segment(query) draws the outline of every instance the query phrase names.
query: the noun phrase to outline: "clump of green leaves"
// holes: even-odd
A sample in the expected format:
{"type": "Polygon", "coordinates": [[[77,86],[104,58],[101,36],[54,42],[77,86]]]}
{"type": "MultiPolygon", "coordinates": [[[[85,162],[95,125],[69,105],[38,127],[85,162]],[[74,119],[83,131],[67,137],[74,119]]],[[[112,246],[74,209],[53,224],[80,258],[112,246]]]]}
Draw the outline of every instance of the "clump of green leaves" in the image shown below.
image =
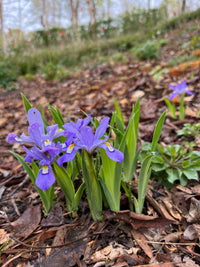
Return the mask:
{"type": "Polygon", "coordinates": [[[58,80],[60,81],[64,79],[69,76],[70,76],[70,73],[66,71],[66,68],[64,66],[55,64],[52,62],[48,62],[44,67],[42,70],[43,74],[44,74],[46,79],[49,80],[58,80]]]}
{"type": "Polygon", "coordinates": [[[11,86],[16,79],[17,77],[16,69],[15,68],[9,59],[6,59],[0,58],[1,62],[0,63],[0,87],[2,87],[6,88],[11,86]]]}
{"type": "Polygon", "coordinates": [[[199,48],[200,48],[200,36],[197,35],[193,37],[191,41],[191,47],[192,49],[199,48]]]}
{"type": "Polygon", "coordinates": [[[160,80],[161,78],[162,80],[163,75],[167,74],[169,71],[167,68],[163,68],[159,65],[157,65],[149,74],[150,76],[151,74],[153,78],[156,82],[160,80]]]}
{"type": "Polygon", "coordinates": [[[142,44],[135,49],[132,49],[133,54],[138,58],[141,60],[147,60],[157,58],[159,57],[161,51],[161,47],[167,43],[169,41],[167,40],[163,39],[159,41],[157,40],[149,41],[143,44],[142,44]]]}
{"type": "MultiPolygon", "coordinates": [[[[121,183],[123,188],[127,195],[129,202],[130,210],[134,210],[138,213],[142,213],[143,208],[145,199],[146,192],[151,172],[151,160],[155,149],[160,137],[162,129],[166,114],[166,111],[162,114],[157,123],[154,132],[149,154],[145,157],[140,169],[139,175],[137,176],[136,171],[140,150],[141,149],[137,150],[137,141],[139,125],[140,111],[140,100],[138,99],[135,105],[132,110],[128,125],[125,131],[124,126],[124,120],[123,115],[117,101],[115,100],[116,113],[110,122],[116,123],[116,128],[112,130],[116,133],[115,145],[119,143],[119,147],[123,147],[124,156],[123,167],[123,171],[118,168],[115,169],[115,173],[110,171],[112,162],[106,161],[107,167],[105,171],[107,178],[107,184],[113,183],[111,188],[114,188],[113,192],[116,197],[117,182],[119,184],[120,179],[119,176],[120,172],[122,172],[122,177],[121,183]],[[131,182],[134,176],[138,178],[138,194],[137,198],[132,194],[131,189],[131,182]],[[110,173],[110,176],[107,175],[110,173]]],[[[107,199],[111,199],[107,195],[107,199]]],[[[108,192],[104,192],[105,195],[108,192]]]]}
{"type": "MultiPolygon", "coordinates": [[[[151,178],[156,180],[160,182],[167,187],[171,187],[175,182],[179,181],[182,186],[187,185],[188,181],[193,179],[198,181],[198,171],[200,171],[200,152],[198,151],[188,150],[182,146],[177,144],[169,145],[165,147],[159,144],[158,144],[152,159],[152,166],[151,164],[152,169],[151,178]]],[[[144,142],[141,149],[143,153],[140,154],[139,159],[142,163],[146,157],[150,154],[151,143],[144,142]]]]}
{"type": "Polygon", "coordinates": [[[146,43],[141,45],[137,48],[133,50],[132,50],[134,55],[141,60],[145,60],[157,58],[159,57],[160,49],[160,48],[156,43],[155,41],[150,41],[146,43]]]}
{"type": "Polygon", "coordinates": [[[119,53],[121,52],[117,53],[114,53],[111,58],[114,62],[121,62],[124,63],[122,62],[127,62],[128,58],[127,57],[124,53],[119,53]]]}
{"type": "Polygon", "coordinates": [[[196,60],[198,57],[193,55],[185,56],[179,56],[175,55],[173,58],[168,61],[167,65],[170,67],[172,67],[178,65],[178,64],[190,61],[196,60]]]}
{"type": "Polygon", "coordinates": [[[192,147],[196,146],[196,143],[199,142],[200,138],[200,123],[196,123],[192,124],[188,123],[185,123],[183,128],[182,129],[177,131],[177,134],[182,137],[183,143],[185,147],[192,147]]]}

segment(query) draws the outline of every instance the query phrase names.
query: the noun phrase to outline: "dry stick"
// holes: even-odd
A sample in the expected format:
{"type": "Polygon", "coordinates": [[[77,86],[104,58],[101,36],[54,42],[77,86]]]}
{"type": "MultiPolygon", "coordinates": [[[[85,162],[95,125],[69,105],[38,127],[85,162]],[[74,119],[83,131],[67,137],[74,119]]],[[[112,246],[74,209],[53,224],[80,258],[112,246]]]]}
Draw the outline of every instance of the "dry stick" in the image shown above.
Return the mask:
{"type": "Polygon", "coordinates": [[[196,245],[200,247],[200,244],[198,243],[179,243],[169,242],[155,241],[139,240],[137,241],[147,242],[145,243],[156,244],[167,245],[180,246],[178,245],[183,246],[185,246],[194,245],[192,246],[196,245]]]}
{"type": "Polygon", "coordinates": [[[2,265],[2,267],[5,267],[14,260],[20,257],[23,253],[22,251],[21,253],[20,253],[7,261],[7,262],[2,265]]]}
{"type": "Polygon", "coordinates": [[[98,232],[91,234],[87,234],[82,237],[79,238],[75,240],[68,242],[65,243],[61,245],[49,246],[35,246],[29,245],[21,241],[15,237],[13,236],[11,236],[9,237],[18,243],[26,247],[34,249],[43,249],[54,248],[58,248],[70,245],[73,243],[75,243],[79,241],[81,241],[86,238],[89,237],[94,236],[92,235],[97,235],[105,233],[106,232],[98,232]]]}
{"type": "MultiPolygon", "coordinates": [[[[106,232],[98,232],[91,234],[87,234],[82,237],[79,238],[75,240],[65,243],[61,245],[49,246],[35,246],[29,245],[21,241],[13,236],[10,236],[10,238],[11,238],[18,243],[25,246],[26,247],[34,249],[41,249],[54,248],[58,248],[70,245],[71,244],[82,240],[88,237],[90,237],[94,235],[104,234],[106,232]]],[[[200,244],[198,243],[179,243],[169,242],[155,241],[151,241],[137,240],[140,241],[152,244],[170,245],[182,246],[195,245],[199,246],[200,248],[200,244]]]]}
{"type": "Polygon", "coordinates": [[[65,243],[61,245],[47,246],[35,246],[29,245],[21,241],[13,236],[10,236],[13,240],[22,245],[29,248],[36,249],[41,249],[54,248],[58,248],[70,245],[71,244],[82,240],[89,236],[90,235],[86,235],[82,237],[72,241],[65,243]]]}

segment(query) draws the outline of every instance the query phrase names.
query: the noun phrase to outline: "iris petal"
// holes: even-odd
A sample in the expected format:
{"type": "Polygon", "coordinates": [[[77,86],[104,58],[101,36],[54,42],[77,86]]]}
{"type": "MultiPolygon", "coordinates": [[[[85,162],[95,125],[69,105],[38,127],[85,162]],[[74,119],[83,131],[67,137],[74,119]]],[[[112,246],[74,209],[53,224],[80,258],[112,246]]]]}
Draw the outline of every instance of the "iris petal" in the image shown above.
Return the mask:
{"type": "Polygon", "coordinates": [[[106,152],[106,153],[111,160],[116,161],[120,163],[124,160],[124,154],[120,151],[116,149],[115,149],[110,145],[114,150],[110,149],[107,144],[102,144],[100,147],[104,149],[106,152]]]}
{"type": "Polygon", "coordinates": [[[177,92],[173,92],[169,98],[171,100],[175,97],[177,96],[177,92]]]}
{"type": "Polygon", "coordinates": [[[29,135],[33,141],[41,147],[42,142],[41,138],[41,134],[40,129],[41,128],[40,124],[36,123],[33,123],[30,127],[29,125],[28,131],[29,135]]]}
{"type": "Polygon", "coordinates": [[[8,135],[7,142],[10,144],[12,144],[16,142],[17,135],[14,133],[9,133],[8,135]]]}
{"type": "Polygon", "coordinates": [[[83,126],[86,126],[90,123],[91,119],[91,115],[87,115],[89,116],[84,120],[83,126]]]}
{"type": "Polygon", "coordinates": [[[47,126],[46,130],[47,128],[47,135],[49,140],[52,141],[55,135],[57,130],[58,130],[58,125],[56,124],[57,125],[47,126]]]}
{"type": "Polygon", "coordinates": [[[78,143],[78,145],[86,150],[90,153],[93,145],[94,139],[94,134],[92,133],[92,129],[90,127],[86,126],[82,128],[81,131],[79,138],[80,139],[80,143],[78,143]]]}
{"type": "Polygon", "coordinates": [[[186,90],[185,91],[185,92],[191,95],[193,95],[193,92],[186,90]]]}
{"type": "Polygon", "coordinates": [[[78,149],[79,148],[75,146],[73,150],[69,153],[67,153],[63,154],[60,158],[57,159],[57,162],[60,167],[63,167],[63,164],[66,162],[68,162],[74,159],[75,156],[78,149]]]}
{"type": "Polygon", "coordinates": [[[44,131],[44,125],[42,117],[40,112],[35,108],[30,108],[32,109],[29,109],[27,116],[29,124],[29,125],[33,125],[32,124],[37,122],[41,127],[40,129],[41,133],[42,134],[46,133],[44,131]]]}
{"type": "Polygon", "coordinates": [[[48,190],[50,187],[55,181],[55,177],[53,173],[52,169],[50,165],[48,165],[48,169],[47,171],[46,166],[47,165],[43,166],[40,170],[36,179],[36,186],[40,188],[42,190],[48,190]],[[45,168],[45,171],[43,171],[43,168],[45,168]]]}
{"type": "Polygon", "coordinates": [[[105,133],[108,126],[109,121],[109,117],[106,117],[102,119],[97,129],[96,130],[95,134],[95,138],[98,139],[102,137],[105,133]]]}
{"type": "Polygon", "coordinates": [[[169,89],[170,87],[173,91],[174,89],[174,91],[170,97],[168,98],[171,100],[176,96],[179,94],[181,94],[185,92],[191,95],[193,95],[193,93],[187,90],[187,85],[185,80],[181,83],[179,83],[175,86],[169,85],[169,89]]]}

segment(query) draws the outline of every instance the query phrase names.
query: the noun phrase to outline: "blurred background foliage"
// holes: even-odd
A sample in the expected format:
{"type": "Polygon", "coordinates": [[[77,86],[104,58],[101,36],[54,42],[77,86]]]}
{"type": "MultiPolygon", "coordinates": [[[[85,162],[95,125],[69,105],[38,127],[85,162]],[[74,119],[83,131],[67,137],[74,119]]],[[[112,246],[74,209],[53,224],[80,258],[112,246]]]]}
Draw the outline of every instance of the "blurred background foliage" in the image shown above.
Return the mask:
{"type": "MultiPolygon", "coordinates": [[[[2,0],[0,8],[1,13],[0,66],[0,87],[9,87],[19,76],[23,76],[29,80],[37,73],[43,75],[45,79],[52,80],[61,80],[66,79],[74,73],[79,70],[82,65],[89,66],[103,62],[126,62],[131,57],[141,60],[148,60],[159,57],[163,47],[167,42],[163,35],[168,31],[181,26],[185,22],[200,18],[200,8],[198,9],[198,0],[195,10],[191,11],[190,0],[179,0],[175,1],[171,0],[162,0],[157,6],[153,5],[154,0],[149,0],[145,2],[135,5],[135,1],[127,0],[122,2],[121,8],[116,15],[115,9],[119,8],[114,0],[93,0],[89,1],[75,0],[64,1],[32,0],[26,1],[35,8],[32,14],[32,29],[30,26],[31,20],[26,26],[25,21],[26,15],[23,6],[23,0],[14,0],[10,3],[9,8],[12,8],[12,3],[17,4],[12,14],[17,17],[18,23],[11,24],[19,27],[6,29],[6,15],[8,10],[8,0],[2,0]],[[66,27],[63,26],[65,17],[68,17],[68,23],[66,27]],[[68,3],[68,8],[64,9],[63,2],[68,3]],[[36,20],[38,24],[34,27],[36,20]],[[81,15],[84,15],[81,20],[81,15]],[[127,57],[127,52],[130,52],[127,57]]],[[[187,45],[192,49],[200,46],[200,32],[193,39],[189,41],[187,45]]],[[[187,31],[197,30],[199,22],[187,31]]]]}

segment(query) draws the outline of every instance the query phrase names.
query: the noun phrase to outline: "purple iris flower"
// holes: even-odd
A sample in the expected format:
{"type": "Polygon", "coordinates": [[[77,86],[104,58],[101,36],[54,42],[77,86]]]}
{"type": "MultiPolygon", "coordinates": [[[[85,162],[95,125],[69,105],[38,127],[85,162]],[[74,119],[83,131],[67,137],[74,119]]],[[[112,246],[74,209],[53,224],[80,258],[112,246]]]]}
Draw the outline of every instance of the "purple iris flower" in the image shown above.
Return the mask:
{"type": "Polygon", "coordinates": [[[11,133],[8,135],[7,142],[11,144],[15,143],[26,144],[35,144],[41,147],[43,142],[48,139],[48,136],[50,136],[51,140],[64,135],[64,130],[62,129],[58,129],[58,126],[56,125],[51,126],[47,127],[47,135],[45,135],[44,125],[41,114],[37,109],[33,108],[32,108],[28,111],[27,118],[29,123],[28,134],[29,135],[22,134],[19,138],[15,133],[11,133]],[[52,135],[53,132],[53,137],[52,135]]]}
{"type": "Polygon", "coordinates": [[[169,98],[171,100],[179,94],[181,94],[185,92],[191,95],[193,95],[193,93],[186,89],[187,87],[186,81],[185,80],[181,83],[179,83],[175,86],[169,85],[169,88],[173,89],[174,92],[173,92],[169,98]]]}
{"type": "Polygon", "coordinates": [[[95,134],[93,134],[92,129],[88,126],[82,127],[80,131],[76,133],[76,138],[72,140],[72,141],[67,147],[65,154],[64,154],[57,160],[58,164],[62,167],[64,162],[68,162],[72,160],[75,157],[77,150],[82,149],[86,150],[89,154],[92,154],[95,149],[98,148],[103,148],[106,152],[109,158],[120,163],[123,161],[124,157],[123,153],[116,149],[108,142],[107,143],[108,137],[109,136],[104,136],[105,133],[108,126],[109,119],[110,118],[106,117],[105,118],[101,120],[100,124],[96,130],[95,134]],[[104,137],[104,139],[101,138],[104,137]]]}
{"type": "Polygon", "coordinates": [[[32,163],[33,159],[38,160],[41,167],[35,182],[38,187],[43,190],[48,190],[51,185],[55,182],[55,177],[52,170],[51,164],[54,160],[56,156],[60,154],[61,148],[61,144],[58,142],[56,145],[52,140],[54,136],[55,132],[57,128],[55,125],[47,127],[47,134],[46,134],[41,137],[39,129],[39,124],[37,123],[33,123],[29,128],[30,135],[33,140],[37,143],[37,147],[35,144],[29,151],[24,145],[23,148],[27,154],[24,160],[30,163],[32,163]]]}
{"type": "Polygon", "coordinates": [[[73,134],[75,135],[80,132],[81,129],[89,124],[91,120],[91,115],[87,115],[89,116],[84,120],[82,119],[78,119],[77,123],[72,122],[72,121],[69,123],[64,124],[63,126],[66,131],[65,132],[66,135],[73,134]]]}
{"type": "Polygon", "coordinates": [[[29,150],[23,146],[23,148],[26,152],[27,154],[24,160],[30,163],[32,163],[33,158],[34,159],[39,160],[39,165],[42,166],[39,171],[38,175],[35,182],[36,186],[40,188],[42,190],[48,190],[50,186],[54,184],[56,179],[55,178],[51,165],[52,161],[53,162],[56,155],[57,154],[52,154],[52,156],[50,158],[44,153],[35,145],[29,150]]]}
{"type": "Polygon", "coordinates": [[[29,150],[25,147],[23,147],[27,154],[24,160],[32,164],[32,160],[34,159],[39,161],[39,165],[43,167],[40,170],[36,179],[36,184],[40,189],[44,190],[48,190],[51,185],[55,182],[55,178],[51,166],[55,158],[62,150],[62,145],[58,142],[57,144],[52,140],[63,135],[64,134],[64,130],[58,128],[58,125],[54,125],[46,127],[47,134],[45,133],[44,124],[40,113],[36,108],[31,108],[28,112],[27,118],[30,126],[28,128],[28,137],[23,133],[19,138],[15,133],[10,133],[8,136],[7,142],[12,144],[16,142],[22,144],[33,144],[32,150],[29,150]]]}

